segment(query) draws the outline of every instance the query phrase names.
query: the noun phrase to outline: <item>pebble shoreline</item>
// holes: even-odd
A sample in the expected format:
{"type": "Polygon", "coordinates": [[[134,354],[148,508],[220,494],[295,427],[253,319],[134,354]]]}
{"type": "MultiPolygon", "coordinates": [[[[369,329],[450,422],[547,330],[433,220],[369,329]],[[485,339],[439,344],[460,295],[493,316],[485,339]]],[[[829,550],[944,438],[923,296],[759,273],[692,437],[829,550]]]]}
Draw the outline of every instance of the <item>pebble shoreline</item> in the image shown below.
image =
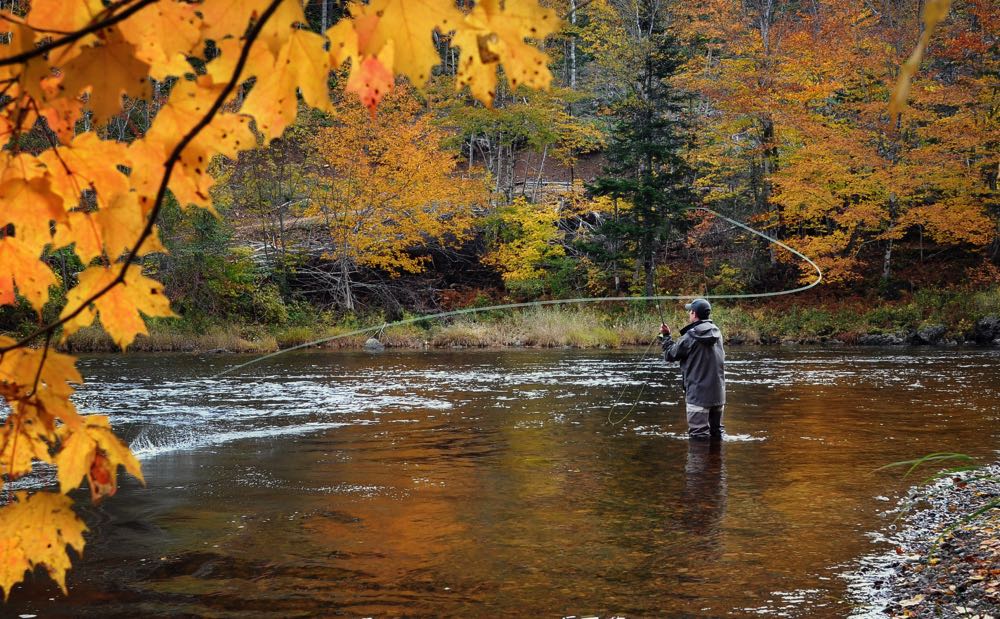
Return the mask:
{"type": "Polygon", "coordinates": [[[975,512],[1000,499],[1000,462],[973,471],[951,475],[928,486],[911,489],[896,512],[900,518],[885,532],[873,535],[876,541],[890,544],[890,551],[863,557],[859,569],[846,575],[849,592],[856,605],[852,619],[927,617],[961,617],[969,619],[1000,619],[1000,507],[996,506],[970,520],[975,512]]]}

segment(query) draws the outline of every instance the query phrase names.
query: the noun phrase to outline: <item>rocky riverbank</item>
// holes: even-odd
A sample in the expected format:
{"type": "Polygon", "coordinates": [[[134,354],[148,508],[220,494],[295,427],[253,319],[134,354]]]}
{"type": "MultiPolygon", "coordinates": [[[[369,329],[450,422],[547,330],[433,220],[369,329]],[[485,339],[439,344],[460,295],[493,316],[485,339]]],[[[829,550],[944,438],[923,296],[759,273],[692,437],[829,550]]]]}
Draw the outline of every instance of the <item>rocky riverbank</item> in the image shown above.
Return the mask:
{"type": "Polygon", "coordinates": [[[952,475],[926,487],[916,488],[910,492],[899,511],[900,518],[885,535],[878,535],[878,541],[891,543],[891,551],[863,558],[860,569],[847,576],[851,594],[862,607],[851,616],[855,619],[926,617],[964,617],[970,619],[1000,619],[1000,462],[974,471],[952,475]]]}

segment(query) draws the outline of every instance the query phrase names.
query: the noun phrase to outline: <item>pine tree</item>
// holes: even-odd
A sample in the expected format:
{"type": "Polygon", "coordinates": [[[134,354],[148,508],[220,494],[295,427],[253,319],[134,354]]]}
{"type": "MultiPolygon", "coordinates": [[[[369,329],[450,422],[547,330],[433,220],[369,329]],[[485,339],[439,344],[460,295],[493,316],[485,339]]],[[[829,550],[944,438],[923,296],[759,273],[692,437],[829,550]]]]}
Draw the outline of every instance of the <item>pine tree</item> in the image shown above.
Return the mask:
{"type": "MultiPolygon", "coordinates": [[[[636,44],[636,73],[625,94],[611,105],[612,140],[606,154],[608,162],[603,175],[587,187],[594,196],[608,196],[626,202],[627,206],[599,227],[598,235],[604,242],[584,248],[595,260],[617,272],[623,262],[630,261],[643,271],[646,296],[654,295],[654,274],[656,257],[668,241],[684,229],[683,211],[695,203],[696,197],[691,187],[692,171],[682,156],[690,141],[690,132],[683,115],[682,94],[669,81],[682,65],[681,46],[664,26],[662,16],[652,3],[642,3],[646,15],[640,19],[640,38],[636,44]]],[[[619,278],[615,276],[615,289],[619,288],[619,278]]]]}

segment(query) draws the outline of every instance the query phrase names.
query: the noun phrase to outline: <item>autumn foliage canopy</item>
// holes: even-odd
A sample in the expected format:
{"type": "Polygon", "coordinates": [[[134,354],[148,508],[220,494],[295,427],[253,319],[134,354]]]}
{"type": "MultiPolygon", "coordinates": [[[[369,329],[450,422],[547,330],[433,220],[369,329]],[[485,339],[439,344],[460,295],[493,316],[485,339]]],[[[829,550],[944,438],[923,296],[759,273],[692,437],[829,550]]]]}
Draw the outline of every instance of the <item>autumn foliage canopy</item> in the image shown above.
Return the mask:
{"type": "Polygon", "coordinates": [[[36,566],[43,566],[64,590],[68,546],[81,553],[85,526],[75,514],[68,494],[86,479],[94,502],[115,493],[119,466],[142,482],[141,466],[125,444],[112,433],[107,417],[81,414],[69,398],[82,379],[71,356],[51,350],[51,343],[97,321],[123,350],[147,329],[143,318],[171,316],[163,286],[132,263],[138,257],[163,250],[155,224],[168,191],[182,207],[211,208],[209,163],[217,156],[230,157],[277,137],[296,119],[300,98],[309,106],[330,112],[329,72],[342,66],[349,71],[347,86],[373,114],[400,74],[419,87],[425,84],[439,58],[433,43],[434,33],[449,34],[462,55],[457,82],[486,105],[493,103],[500,63],[511,85],[547,87],[551,79],[546,55],[525,39],[540,40],[558,28],[556,14],[531,0],[481,0],[464,13],[449,0],[380,0],[350,6],[350,15],[322,34],[309,29],[301,0],[118,0],[34,0],[29,11],[0,12],[0,103],[0,130],[11,146],[0,153],[0,304],[13,304],[18,294],[38,311],[41,327],[20,341],[0,336],[0,392],[9,409],[0,432],[0,484],[25,476],[39,461],[55,466],[58,491],[13,492],[13,501],[0,509],[0,585],[5,595],[36,566]],[[150,98],[154,94],[165,99],[146,134],[128,143],[116,141],[100,128],[121,112],[123,102],[150,98]],[[75,286],[61,280],[45,260],[48,252],[69,246],[85,266],[75,286]],[[51,287],[61,282],[69,291],[60,317],[47,323],[40,319],[51,287]],[[48,143],[39,148],[22,146],[24,133],[40,128],[48,143]]]}

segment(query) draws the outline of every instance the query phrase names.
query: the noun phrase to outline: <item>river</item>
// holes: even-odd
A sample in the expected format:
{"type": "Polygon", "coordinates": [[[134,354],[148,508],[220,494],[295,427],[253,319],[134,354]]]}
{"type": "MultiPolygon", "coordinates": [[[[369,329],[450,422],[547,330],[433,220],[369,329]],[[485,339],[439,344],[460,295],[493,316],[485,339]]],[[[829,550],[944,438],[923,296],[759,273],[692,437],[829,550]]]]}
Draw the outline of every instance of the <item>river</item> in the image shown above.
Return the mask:
{"type": "Polygon", "coordinates": [[[843,577],[864,554],[879,550],[869,534],[892,524],[886,513],[913,481],[876,467],[936,451],[959,451],[991,461],[999,448],[1000,351],[967,349],[731,348],[727,365],[729,397],[725,420],[729,439],[719,446],[686,441],[679,372],[644,351],[516,350],[290,354],[213,380],[212,375],[248,357],[159,355],[93,356],[82,361],[85,384],[75,398],[84,411],[111,415],[115,427],[141,457],[147,488],[125,478],[117,497],[92,507],[83,490],[76,496],[91,530],[87,548],[68,577],[69,597],[41,575],[16,588],[4,611],[16,616],[204,616],[221,617],[368,616],[701,617],[738,616],[843,617],[859,610],[843,577]]]}

